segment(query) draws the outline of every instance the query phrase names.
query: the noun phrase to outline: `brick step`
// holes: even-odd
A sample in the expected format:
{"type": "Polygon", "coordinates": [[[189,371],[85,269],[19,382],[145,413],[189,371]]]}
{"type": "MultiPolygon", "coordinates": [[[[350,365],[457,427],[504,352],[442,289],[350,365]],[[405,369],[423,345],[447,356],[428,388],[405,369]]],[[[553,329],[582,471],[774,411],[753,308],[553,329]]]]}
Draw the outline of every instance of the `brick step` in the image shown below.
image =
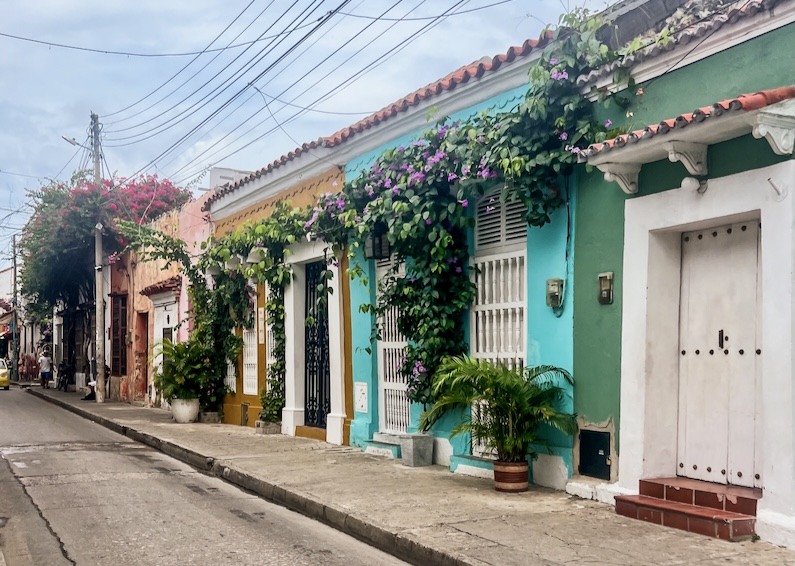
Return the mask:
{"type": "Polygon", "coordinates": [[[639,487],[640,495],[682,503],[748,515],[757,516],[757,502],[762,496],[761,489],[718,484],[685,478],[677,477],[657,478],[640,480],[639,487]]]}
{"type": "Polygon", "coordinates": [[[724,540],[735,541],[749,540],[754,536],[756,519],[754,516],[673,501],[642,495],[634,496],[615,496],[616,511],[619,515],[724,540]]]}

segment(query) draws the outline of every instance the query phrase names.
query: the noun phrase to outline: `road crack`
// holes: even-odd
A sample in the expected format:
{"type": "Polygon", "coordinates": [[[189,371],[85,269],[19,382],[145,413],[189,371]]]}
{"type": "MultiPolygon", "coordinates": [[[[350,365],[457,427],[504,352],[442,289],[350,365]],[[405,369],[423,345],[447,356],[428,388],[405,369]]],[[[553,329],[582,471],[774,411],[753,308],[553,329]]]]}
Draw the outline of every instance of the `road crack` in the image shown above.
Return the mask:
{"type": "Polygon", "coordinates": [[[54,530],[49,520],[47,519],[38,505],[27,490],[27,486],[22,482],[20,478],[16,476],[9,460],[7,459],[5,454],[2,454],[2,458],[11,474],[17,481],[25,494],[25,495],[32,505],[38,515],[44,522],[48,530],[57,542],[61,553],[66,560],[74,566],[78,565],[70,556],[63,542],[58,534],[54,530]]]}

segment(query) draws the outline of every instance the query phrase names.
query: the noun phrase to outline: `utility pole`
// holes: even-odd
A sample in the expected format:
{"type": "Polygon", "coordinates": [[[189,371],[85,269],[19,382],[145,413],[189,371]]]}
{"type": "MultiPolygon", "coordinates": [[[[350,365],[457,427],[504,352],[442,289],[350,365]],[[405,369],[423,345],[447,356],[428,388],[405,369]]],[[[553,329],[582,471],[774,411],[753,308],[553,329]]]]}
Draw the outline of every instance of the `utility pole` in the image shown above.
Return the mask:
{"type": "Polygon", "coordinates": [[[13,316],[12,339],[12,361],[11,376],[15,381],[19,381],[18,368],[19,352],[18,329],[18,319],[17,312],[18,308],[17,289],[17,263],[16,240],[16,233],[12,237],[13,272],[13,295],[12,304],[14,312],[13,316]]]}
{"type": "MultiPolygon", "coordinates": [[[[96,337],[95,357],[96,363],[96,377],[95,398],[97,403],[103,403],[105,399],[105,327],[103,286],[103,263],[102,224],[98,221],[95,227],[95,303],[96,337]]],[[[100,132],[98,115],[92,112],[91,119],[92,144],[94,172],[94,184],[99,189],[102,183],[101,174],[100,132]]]]}

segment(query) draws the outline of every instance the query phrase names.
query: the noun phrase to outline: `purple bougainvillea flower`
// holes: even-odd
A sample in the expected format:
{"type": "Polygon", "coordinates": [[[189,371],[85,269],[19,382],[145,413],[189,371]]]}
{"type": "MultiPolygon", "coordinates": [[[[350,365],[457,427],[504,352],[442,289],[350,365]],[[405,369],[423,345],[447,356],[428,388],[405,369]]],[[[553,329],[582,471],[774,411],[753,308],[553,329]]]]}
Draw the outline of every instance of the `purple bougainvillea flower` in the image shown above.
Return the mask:
{"type": "Polygon", "coordinates": [[[549,64],[553,66],[558,64],[558,60],[556,57],[552,57],[549,62],[549,64]]]}
{"type": "Polygon", "coordinates": [[[449,182],[453,182],[458,176],[455,172],[451,172],[448,174],[447,181],[449,182]]]}
{"type": "Polygon", "coordinates": [[[612,125],[612,121],[608,119],[605,122],[605,128],[610,128],[612,125]]]}
{"type": "Polygon", "coordinates": [[[455,268],[455,270],[457,273],[461,273],[462,271],[462,267],[459,266],[455,268]]]}
{"type": "Polygon", "coordinates": [[[399,146],[397,149],[398,152],[403,152],[405,151],[405,147],[403,146],[399,146]]]}
{"type": "Polygon", "coordinates": [[[373,197],[374,195],[374,190],[372,189],[370,189],[368,193],[368,196],[373,197]]]}
{"type": "Polygon", "coordinates": [[[568,133],[566,132],[562,132],[559,137],[560,140],[565,141],[568,139],[568,133]]]}
{"type": "Polygon", "coordinates": [[[462,200],[458,200],[458,203],[464,208],[468,207],[468,199],[464,199],[462,200]]]}
{"type": "Polygon", "coordinates": [[[486,206],[485,212],[488,213],[493,212],[491,211],[495,210],[495,207],[491,206],[486,206]]]}
{"type": "Polygon", "coordinates": [[[398,187],[394,187],[392,191],[393,196],[397,196],[399,194],[399,190],[398,187]]]}
{"type": "Polygon", "coordinates": [[[338,186],[338,182],[337,181],[333,181],[332,183],[332,187],[336,187],[338,186]]]}
{"type": "Polygon", "coordinates": [[[426,225],[428,225],[432,224],[432,222],[431,218],[427,218],[425,222],[426,222],[426,225]]]}
{"type": "Polygon", "coordinates": [[[384,187],[387,188],[391,188],[392,184],[392,182],[391,178],[386,178],[384,182],[384,187]]]}
{"type": "Polygon", "coordinates": [[[466,175],[468,174],[470,170],[469,167],[465,166],[463,167],[462,168],[462,175],[466,175]]]}

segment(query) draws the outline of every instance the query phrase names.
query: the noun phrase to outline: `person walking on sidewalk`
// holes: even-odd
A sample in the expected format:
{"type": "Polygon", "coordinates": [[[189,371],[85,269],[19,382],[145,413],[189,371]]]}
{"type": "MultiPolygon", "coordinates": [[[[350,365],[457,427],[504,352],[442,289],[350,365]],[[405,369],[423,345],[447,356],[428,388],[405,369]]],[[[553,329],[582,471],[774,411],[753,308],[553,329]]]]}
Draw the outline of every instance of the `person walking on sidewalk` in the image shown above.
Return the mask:
{"type": "Polygon", "coordinates": [[[47,351],[43,350],[40,355],[38,362],[40,369],[41,385],[43,389],[49,388],[49,383],[51,379],[52,365],[52,361],[47,351]]]}

